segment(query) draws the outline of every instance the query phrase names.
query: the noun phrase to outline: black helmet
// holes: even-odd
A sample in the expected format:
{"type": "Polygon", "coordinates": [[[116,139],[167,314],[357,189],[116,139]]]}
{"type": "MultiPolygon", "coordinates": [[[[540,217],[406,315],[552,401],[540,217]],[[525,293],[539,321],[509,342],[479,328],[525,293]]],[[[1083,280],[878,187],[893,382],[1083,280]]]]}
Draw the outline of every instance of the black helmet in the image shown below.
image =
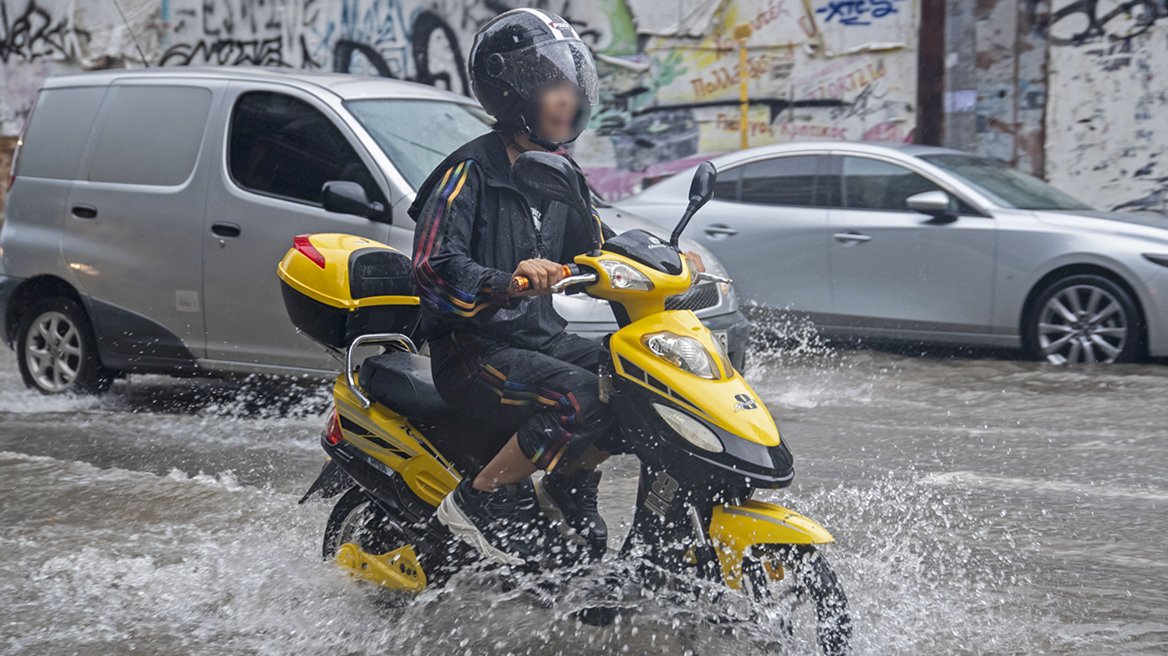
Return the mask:
{"type": "Polygon", "coordinates": [[[501,14],[476,33],[470,52],[469,67],[472,90],[484,109],[505,128],[526,131],[532,142],[552,151],[576,139],[588,123],[592,105],[599,99],[597,74],[591,53],[568,22],[557,15],[533,9],[517,9],[501,14]],[[536,122],[534,94],[542,85],[559,80],[566,80],[575,84],[580,100],[570,139],[558,142],[549,141],[534,133],[536,122]]]}

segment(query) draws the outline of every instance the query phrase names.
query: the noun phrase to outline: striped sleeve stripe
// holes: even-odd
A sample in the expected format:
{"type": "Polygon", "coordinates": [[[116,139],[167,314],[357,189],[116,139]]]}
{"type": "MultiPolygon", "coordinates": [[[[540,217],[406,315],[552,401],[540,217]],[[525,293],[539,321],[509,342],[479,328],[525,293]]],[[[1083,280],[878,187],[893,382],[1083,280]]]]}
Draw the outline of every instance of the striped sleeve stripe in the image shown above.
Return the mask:
{"type": "Polygon", "coordinates": [[[419,241],[420,254],[414,265],[415,276],[421,295],[449,312],[470,318],[491,305],[491,297],[495,292],[491,286],[483,286],[474,294],[459,289],[447,281],[440,278],[430,265],[430,256],[441,248],[442,240],[441,222],[443,218],[449,215],[452,204],[464,186],[473,160],[466,160],[449,169],[438,187],[437,198],[432,203],[430,213],[424,218],[422,237],[419,241]]]}

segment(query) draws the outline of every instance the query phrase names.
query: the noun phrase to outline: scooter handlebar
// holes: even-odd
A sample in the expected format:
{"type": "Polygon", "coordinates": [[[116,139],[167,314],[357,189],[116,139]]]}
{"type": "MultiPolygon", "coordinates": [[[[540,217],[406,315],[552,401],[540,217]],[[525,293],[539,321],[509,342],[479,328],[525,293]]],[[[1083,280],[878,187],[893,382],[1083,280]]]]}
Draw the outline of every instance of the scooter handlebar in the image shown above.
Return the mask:
{"type": "MultiPolygon", "coordinates": [[[[562,269],[563,273],[563,279],[552,287],[552,292],[561,291],[555,287],[565,280],[573,277],[579,275],[579,268],[575,265],[564,264],[562,269]]],[[[531,287],[530,280],[525,276],[514,276],[512,280],[512,286],[516,292],[528,291],[531,287]]]]}

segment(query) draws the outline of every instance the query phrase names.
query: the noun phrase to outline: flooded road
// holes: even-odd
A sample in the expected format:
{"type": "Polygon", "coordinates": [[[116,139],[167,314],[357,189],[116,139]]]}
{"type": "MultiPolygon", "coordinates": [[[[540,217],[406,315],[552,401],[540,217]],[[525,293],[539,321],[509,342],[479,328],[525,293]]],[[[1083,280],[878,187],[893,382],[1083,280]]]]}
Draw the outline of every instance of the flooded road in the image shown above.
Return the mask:
{"type": "MultiPolygon", "coordinates": [[[[452,654],[766,653],[780,631],[771,626],[716,627],[666,603],[647,597],[640,613],[606,629],[581,626],[568,617],[570,603],[541,606],[522,594],[501,591],[470,573],[402,608],[388,607],[375,590],[354,583],[318,556],[328,504],[295,505],[323,462],[317,441],[329,400],[323,389],[312,387],[255,388],[245,384],[144,377],[118,383],[106,398],[46,399],[24,389],[9,350],[0,359],[0,654],[452,654]]],[[[797,479],[789,489],[759,495],[819,520],[838,540],[827,551],[850,598],[857,654],[1164,654],[1168,641],[1168,367],[1147,365],[1068,370],[1007,360],[914,358],[875,351],[814,349],[756,357],[748,377],[777,419],[796,456],[797,479]]],[[[637,463],[619,457],[605,466],[601,506],[618,536],[629,519],[637,463]]],[[[789,651],[810,653],[809,645],[797,644],[789,651]]]]}

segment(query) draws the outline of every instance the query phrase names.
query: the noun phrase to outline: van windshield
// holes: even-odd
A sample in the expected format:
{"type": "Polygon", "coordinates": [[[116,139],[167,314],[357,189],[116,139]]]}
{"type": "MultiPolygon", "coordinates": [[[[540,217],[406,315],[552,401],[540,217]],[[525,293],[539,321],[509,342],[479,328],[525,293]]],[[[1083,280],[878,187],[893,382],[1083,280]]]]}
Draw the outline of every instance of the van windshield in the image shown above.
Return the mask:
{"type": "Polygon", "coordinates": [[[345,106],[370,134],[414,190],[419,188],[431,172],[455,149],[489,130],[489,116],[476,106],[443,101],[400,99],[371,99],[345,102],[345,106]]]}

